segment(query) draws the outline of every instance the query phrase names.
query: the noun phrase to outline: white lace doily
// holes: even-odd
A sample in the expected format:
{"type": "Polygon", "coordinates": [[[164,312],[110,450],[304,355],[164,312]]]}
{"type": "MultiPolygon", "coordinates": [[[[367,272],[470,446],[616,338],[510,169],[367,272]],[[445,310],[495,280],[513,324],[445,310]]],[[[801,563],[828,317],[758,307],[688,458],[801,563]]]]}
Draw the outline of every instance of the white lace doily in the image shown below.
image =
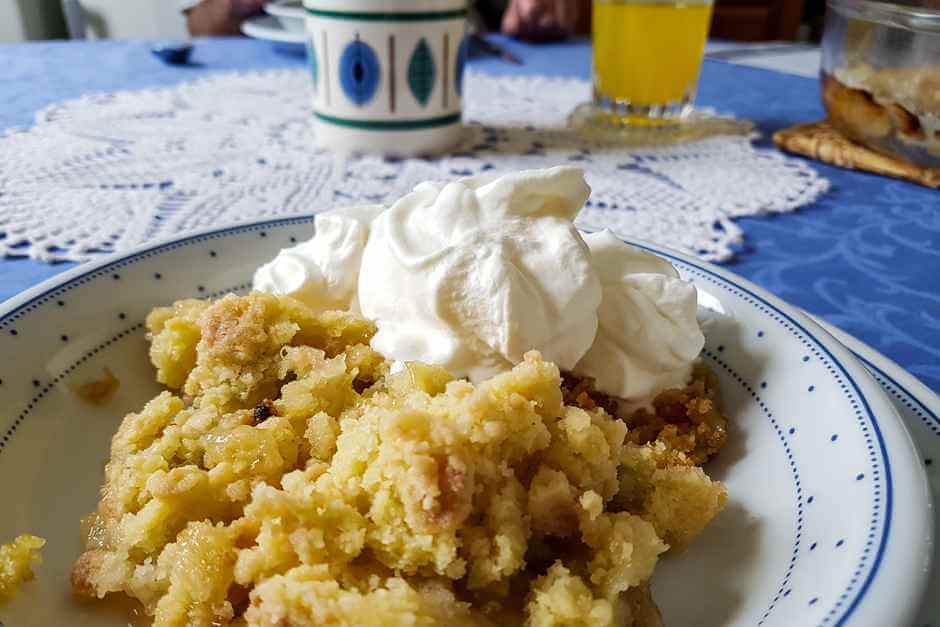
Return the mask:
{"type": "Polygon", "coordinates": [[[828,182],[803,163],[769,150],[756,150],[746,136],[723,136],[675,146],[635,149],[594,144],[565,129],[567,113],[589,97],[589,85],[584,81],[538,77],[497,77],[467,73],[465,117],[469,124],[462,151],[438,160],[361,158],[344,161],[314,148],[306,75],[302,70],[223,74],[168,88],[90,96],[48,108],[40,113],[33,129],[7,133],[0,141],[0,252],[43,260],[81,260],[198,228],[274,216],[317,211],[342,204],[391,201],[421,181],[568,163],[584,165],[594,194],[578,221],[587,228],[608,227],[621,234],[643,239],[718,261],[732,256],[729,246],[741,240],[741,230],[728,218],[790,210],[813,201],[828,188],[828,182]]]}

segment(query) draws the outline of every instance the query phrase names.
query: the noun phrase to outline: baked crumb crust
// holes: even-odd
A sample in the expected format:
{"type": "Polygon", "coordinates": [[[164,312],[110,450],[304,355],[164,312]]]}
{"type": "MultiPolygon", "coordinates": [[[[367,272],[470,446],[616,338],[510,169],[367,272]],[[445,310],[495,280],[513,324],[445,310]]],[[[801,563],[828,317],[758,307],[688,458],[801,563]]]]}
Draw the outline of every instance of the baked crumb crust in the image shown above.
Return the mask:
{"type": "Polygon", "coordinates": [[[940,66],[893,68],[876,68],[863,63],[837,70],[835,76],[825,74],[822,78],[822,95],[832,124],[848,137],[857,141],[882,140],[893,136],[904,142],[927,146],[936,152],[940,143],[940,130],[936,121],[940,113],[940,66]]]}
{"type": "Polygon", "coordinates": [[[229,295],[215,302],[183,301],[150,314],[151,356],[159,381],[171,388],[125,418],[114,439],[97,512],[86,521],[86,549],[73,566],[73,590],[88,597],[122,592],[140,600],[157,625],[224,625],[236,620],[252,625],[593,625],[644,626],[660,624],[647,584],[660,554],[687,545],[723,507],[727,493],[695,464],[720,450],[718,439],[698,432],[699,425],[717,423],[717,399],[705,376],[656,405],[656,419],[613,419],[583,387],[573,399],[556,367],[532,352],[515,369],[475,386],[431,365],[409,364],[395,375],[369,346],[374,324],[346,312],[315,312],[294,300],[255,293],[244,297],[229,295]]]}
{"type": "Polygon", "coordinates": [[[679,465],[702,465],[717,455],[727,442],[728,420],[721,412],[718,380],[708,368],[699,362],[694,368],[691,382],[685,388],[666,390],[655,397],[650,408],[640,408],[624,416],[618,408],[617,400],[595,390],[592,378],[562,372],[562,390],[565,403],[590,410],[601,407],[608,415],[622,417],[628,427],[627,440],[635,444],[662,444],[671,463],[679,465]]]}
{"type": "Polygon", "coordinates": [[[41,564],[40,549],[46,544],[44,539],[33,535],[25,534],[17,537],[10,543],[0,546],[0,602],[7,600],[15,594],[20,584],[34,577],[34,568],[41,564]]]}

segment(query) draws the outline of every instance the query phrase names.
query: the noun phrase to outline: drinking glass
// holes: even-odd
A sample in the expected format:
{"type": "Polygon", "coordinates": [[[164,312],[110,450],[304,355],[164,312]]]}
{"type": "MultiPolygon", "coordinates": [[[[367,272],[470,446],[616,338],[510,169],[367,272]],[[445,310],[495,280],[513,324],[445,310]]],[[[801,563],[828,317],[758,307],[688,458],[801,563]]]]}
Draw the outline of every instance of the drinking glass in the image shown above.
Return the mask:
{"type": "MultiPolygon", "coordinates": [[[[611,136],[649,135],[651,130],[660,129],[659,138],[664,138],[672,130],[671,138],[682,138],[691,133],[690,120],[712,14],[712,0],[593,0],[592,32],[593,38],[593,101],[578,108],[570,117],[573,126],[611,136]]],[[[711,119],[704,126],[697,119],[694,126],[706,134],[723,131],[724,126],[711,119]]]]}
{"type": "Polygon", "coordinates": [[[593,101],[599,109],[609,112],[612,123],[649,125],[668,123],[686,116],[691,111],[712,13],[712,0],[594,0],[592,21],[593,41],[593,101]]]}

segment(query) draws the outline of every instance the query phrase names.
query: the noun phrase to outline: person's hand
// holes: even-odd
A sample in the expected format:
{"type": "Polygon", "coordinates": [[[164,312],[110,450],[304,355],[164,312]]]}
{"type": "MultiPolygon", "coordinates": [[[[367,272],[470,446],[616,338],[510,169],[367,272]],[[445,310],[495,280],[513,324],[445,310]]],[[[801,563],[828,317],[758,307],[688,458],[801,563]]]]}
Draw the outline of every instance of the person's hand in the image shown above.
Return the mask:
{"type": "Polygon", "coordinates": [[[194,36],[216,36],[235,35],[239,34],[241,23],[244,19],[260,12],[266,4],[266,0],[202,0],[199,4],[187,12],[187,24],[190,34],[194,36]]]}
{"type": "Polygon", "coordinates": [[[501,29],[503,33],[521,39],[533,41],[545,41],[563,39],[576,31],[583,3],[578,0],[510,0],[502,20],[501,29]]]}
{"type": "Polygon", "coordinates": [[[231,0],[231,12],[236,18],[243,19],[259,13],[263,10],[265,4],[267,4],[268,0],[231,0]]]}

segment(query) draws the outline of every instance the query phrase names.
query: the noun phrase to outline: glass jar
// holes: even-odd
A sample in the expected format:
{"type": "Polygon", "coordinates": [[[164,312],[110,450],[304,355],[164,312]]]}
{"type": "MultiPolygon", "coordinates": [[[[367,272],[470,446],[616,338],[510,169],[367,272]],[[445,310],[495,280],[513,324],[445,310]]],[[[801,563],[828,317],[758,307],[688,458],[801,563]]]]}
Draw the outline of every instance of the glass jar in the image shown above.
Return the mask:
{"type": "Polygon", "coordinates": [[[873,149],[923,166],[940,167],[940,3],[935,0],[908,0],[892,3],[863,0],[828,0],[825,28],[822,45],[821,85],[823,102],[832,125],[848,137],[873,149]]]}

